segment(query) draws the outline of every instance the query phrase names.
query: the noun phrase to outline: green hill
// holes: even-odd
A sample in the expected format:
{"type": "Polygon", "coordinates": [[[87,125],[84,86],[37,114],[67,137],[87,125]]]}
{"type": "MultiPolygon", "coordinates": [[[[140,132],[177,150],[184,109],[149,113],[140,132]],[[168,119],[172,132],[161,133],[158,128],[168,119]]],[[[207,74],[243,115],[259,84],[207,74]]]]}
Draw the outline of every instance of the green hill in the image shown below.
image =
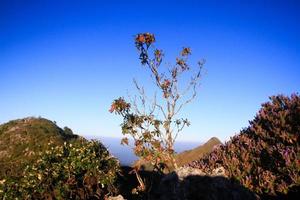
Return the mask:
{"type": "Polygon", "coordinates": [[[216,145],[218,145],[222,144],[218,138],[214,137],[212,138],[202,145],[199,146],[191,150],[188,150],[183,152],[176,155],[176,159],[178,166],[182,166],[187,164],[193,161],[198,160],[204,156],[205,155],[211,152],[216,145]]]}
{"type": "Polygon", "coordinates": [[[23,119],[13,120],[6,123],[0,125],[0,178],[7,176],[18,176],[19,172],[21,172],[25,165],[30,162],[37,158],[38,154],[44,151],[50,143],[57,145],[62,145],[65,141],[69,141],[78,138],[78,136],[73,134],[72,130],[66,127],[63,129],[57,126],[55,122],[42,118],[27,117],[23,119]]]}

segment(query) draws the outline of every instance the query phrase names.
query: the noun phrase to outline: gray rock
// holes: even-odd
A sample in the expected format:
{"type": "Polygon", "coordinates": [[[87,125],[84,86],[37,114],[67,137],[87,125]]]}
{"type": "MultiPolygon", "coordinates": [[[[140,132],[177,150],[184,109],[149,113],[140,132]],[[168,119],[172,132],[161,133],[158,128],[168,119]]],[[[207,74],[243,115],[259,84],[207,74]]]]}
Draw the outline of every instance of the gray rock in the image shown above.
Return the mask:
{"type": "Polygon", "coordinates": [[[175,171],[175,172],[177,175],[180,181],[181,180],[182,180],[188,176],[195,176],[197,175],[202,176],[206,174],[201,170],[196,168],[188,167],[181,167],[176,170],[175,171]]]}
{"type": "Polygon", "coordinates": [[[125,200],[122,195],[117,195],[119,196],[112,197],[108,197],[108,199],[106,200],[125,200]]]}
{"type": "Polygon", "coordinates": [[[225,177],[225,169],[222,167],[213,170],[212,174],[204,174],[201,170],[190,167],[182,167],[177,170],[169,174],[163,178],[158,187],[157,191],[152,198],[154,200],[195,200],[199,199],[208,200],[237,200],[241,199],[246,200],[256,200],[256,196],[247,189],[233,181],[225,177]]]}
{"type": "Polygon", "coordinates": [[[211,177],[212,176],[224,176],[225,178],[226,175],[224,167],[219,167],[215,169],[212,171],[211,177]]]}

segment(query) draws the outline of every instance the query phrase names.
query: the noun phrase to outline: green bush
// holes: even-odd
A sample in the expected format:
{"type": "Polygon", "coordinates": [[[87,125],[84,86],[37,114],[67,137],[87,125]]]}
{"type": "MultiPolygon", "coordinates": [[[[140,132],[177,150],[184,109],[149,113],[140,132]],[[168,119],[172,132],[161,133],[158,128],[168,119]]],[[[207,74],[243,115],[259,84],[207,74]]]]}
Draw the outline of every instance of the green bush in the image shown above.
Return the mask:
{"type": "Polygon", "coordinates": [[[291,97],[280,95],[271,97],[271,102],[264,103],[253,121],[250,121],[250,126],[234,137],[226,144],[215,149],[212,153],[198,161],[193,162],[191,166],[197,167],[207,172],[209,172],[218,167],[222,166],[226,169],[227,176],[235,179],[245,186],[259,195],[266,196],[273,196],[287,194],[291,188],[300,186],[300,132],[300,95],[293,94],[291,97]]]}
{"type": "Polygon", "coordinates": [[[22,178],[18,180],[0,180],[0,198],[7,199],[85,199],[103,199],[106,195],[115,193],[116,189],[114,185],[119,167],[119,162],[113,157],[109,153],[105,147],[99,141],[87,141],[82,139],[80,141],[68,143],[65,142],[63,146],[56,146],[52,144],[49,144],[49,149],[40,155],[40,158],[30,165],[27,165],[22,178]]]}

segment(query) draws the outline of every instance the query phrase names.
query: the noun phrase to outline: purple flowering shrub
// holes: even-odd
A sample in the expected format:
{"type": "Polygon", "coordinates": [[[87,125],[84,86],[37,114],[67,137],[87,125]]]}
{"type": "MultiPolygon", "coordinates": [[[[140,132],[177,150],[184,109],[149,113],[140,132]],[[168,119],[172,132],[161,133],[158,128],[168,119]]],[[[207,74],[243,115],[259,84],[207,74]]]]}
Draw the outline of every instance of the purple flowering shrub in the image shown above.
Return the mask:
{"type": "Polygon", "coordinates": [[[281,95],[270,97],[270,102],[264,103],[254,119],[250,122],[250,126],[242,130],[239,134],[235,136],[228,142],[217,148],[210,154],[198,161],[194,161],[190,165],[201,169],[206,172],[210,173],[214,169],[222,166],[225,168],[227,176],[236,180],[249,189],[259,195],[268,195],[275,196],[281,194],[287,194],[290,188],[300,186],[300,144],[299,140],[300,128],[300,95],[294,94],[289,97],[281,95]]]}

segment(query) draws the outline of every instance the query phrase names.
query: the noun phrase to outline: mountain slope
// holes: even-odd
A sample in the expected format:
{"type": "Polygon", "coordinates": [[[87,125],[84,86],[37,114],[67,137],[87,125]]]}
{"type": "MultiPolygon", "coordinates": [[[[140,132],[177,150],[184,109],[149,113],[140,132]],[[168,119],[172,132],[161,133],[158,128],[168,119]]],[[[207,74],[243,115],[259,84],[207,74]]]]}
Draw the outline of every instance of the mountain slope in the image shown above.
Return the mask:
{"type": "Polygon", "coordinates": [[[218,145],[222,144],[218,138],[214,137],[213,137],[204,144],[195,148],[194,149],[185,151],[176,155],[176,159],[178,166],[182,166],[187,164],[193,161],[198,160],[205,155],[211,152],[216,145],[218,145]]]}
{"type": "Polygon", "coordinates": [[[272,199],[276,196],[280,199],[291,199],[291,195],[297,194],[299,198],[300,190],[300,95],[296,94],[289,96],[279,95],[270,97],[270,101],[262,104],[261,108],[257,113],[253,120],[249,121],[249,126],[243,129],[228,142],[202,158],[189,164],[192,167],[198,168],[206,173],[211,173],[215,168],[223,167],[227,177],[236,180],[247,188],[266,199],[272,199]]]}
{"type": "Polygon", "coordinates": [[[48,145],[48,143],[52,143],[56,145],[60,145],[67,141],[72,140],[78,138],[78,136],[73,134],[71,130],[66,127],[62,129],[55,124],[55,122],[42,118],[36,118],[31,117],[27,118],[9,121],[10,122],[0,125],[0,178],[9,175],[17,175],[25,165],[35,159],[38,155],[38,154],[46,149],[48,145]]]}

